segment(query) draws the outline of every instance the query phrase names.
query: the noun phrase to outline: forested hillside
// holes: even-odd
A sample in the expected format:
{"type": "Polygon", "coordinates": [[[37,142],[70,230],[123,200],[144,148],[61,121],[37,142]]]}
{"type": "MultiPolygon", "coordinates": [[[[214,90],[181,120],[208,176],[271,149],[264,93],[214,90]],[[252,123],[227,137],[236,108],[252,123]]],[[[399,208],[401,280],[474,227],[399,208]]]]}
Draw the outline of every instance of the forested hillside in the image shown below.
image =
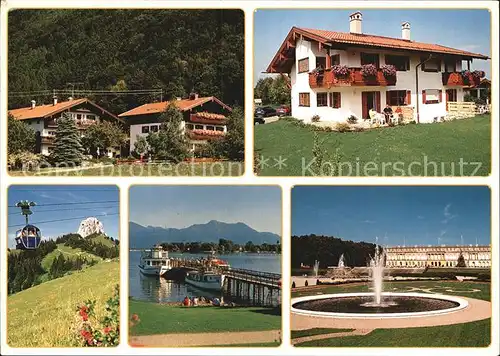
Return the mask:
{"type": "MultiPolygon", "coordinates": [[[[50,103],[52,94],[20,96],[14,93],[69,88],[68,83],[80,83],[76,89],[108,90],[126,90],[163,88],[163,99],[186,96],[193,90],[203,96],[216,96],[229,105],[243,105],[244,91],[244,16],[241,10],[16,10],[9,12],[8,25],[8,66],[9,108],[29,106],[32,99],[40,103],[50,103]]],[[[121,95],[90,97],[117,114],[144,103],[159,100],[159,96],[121,95]]]]}

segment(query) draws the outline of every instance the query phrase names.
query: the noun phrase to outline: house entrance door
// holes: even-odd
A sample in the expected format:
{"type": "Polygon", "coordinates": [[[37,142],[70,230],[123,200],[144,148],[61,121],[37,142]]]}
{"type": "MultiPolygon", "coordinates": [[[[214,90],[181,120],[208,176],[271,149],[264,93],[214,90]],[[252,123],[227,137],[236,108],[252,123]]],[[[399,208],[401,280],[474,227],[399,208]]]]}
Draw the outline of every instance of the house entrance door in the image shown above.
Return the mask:
{"type": "Polygon", "coordinates": [[[447,89],[446,92],[446,109],[448,112],[448,102],[456,102],[457,100],[457,90],[455,89],[447,89]]]}
{"type": "Polygon", "coordinates": [[[369,119],[369,110],[373,108],[375,111],[379,112],[381,111],[380,92],[376,91],[378,92],[362,92],[362,118],[365,119],[369,119]]]}

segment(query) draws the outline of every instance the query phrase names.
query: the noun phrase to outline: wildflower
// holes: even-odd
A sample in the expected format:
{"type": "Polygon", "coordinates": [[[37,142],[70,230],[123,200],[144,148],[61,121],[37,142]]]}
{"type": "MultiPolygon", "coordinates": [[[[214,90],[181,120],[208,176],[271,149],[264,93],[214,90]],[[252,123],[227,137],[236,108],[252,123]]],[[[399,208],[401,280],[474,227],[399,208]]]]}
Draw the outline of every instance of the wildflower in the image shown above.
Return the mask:
{"type": "Polygon", "coordinates": [[[105,327],[103,330],[103,331],[105,334],[109,334],[112,329],[112,328],[108,326],[109,327],[105,327]]]}

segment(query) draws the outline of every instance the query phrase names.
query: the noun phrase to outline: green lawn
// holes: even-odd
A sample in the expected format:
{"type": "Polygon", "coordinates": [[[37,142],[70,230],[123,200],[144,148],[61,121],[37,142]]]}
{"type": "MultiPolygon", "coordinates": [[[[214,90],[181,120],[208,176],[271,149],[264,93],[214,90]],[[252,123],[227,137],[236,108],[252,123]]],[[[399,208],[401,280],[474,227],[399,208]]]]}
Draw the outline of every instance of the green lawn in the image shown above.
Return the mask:
{"type": "Polygon", "coordinates": [[[361,336],[351,336],[310,341],[294,345],[298,346],[331,347],[487,347],[491,341],[491,319],[485,319],[480,321],[462,324],[449,325],[445,326],[408,328],[398,329],[377,329],[367,335],[361,336]]]}
{"type": "Polygon", "coordinates": [[[7,297],[7,343],[12,347],[68,347],[75,346],[77,327],[76,307],[89,299],[96,299],[96,314],[100,320],[105,313],[104,307],[106,302],[113,294],[114,288],[119,282],[120,277],[118,260],[111,262],[103,262],[88,268],[57,279],[51,280],[7,297]]]}
{"type": "Polygon", "coordinates": [[[350,332],[354,330],[355,329],[345,329],[323,328],[311,328],[313,329],[295,330],[291,330],[291,337],[292,339],[299,338],[307,336],[321,335],[324,334],[337,333],[350,332]]]}
{"type": "MultiPolygon", "coordinates": [[[[399,329],[377,329],[367,335],[361,336],[351,336],[318,340],[298,344],[294,346],[351,347],[487,347],[491,341],[491,319],[488,319],[469,323],[431,327],[423,327],[399,329]]],[[[490,301],[490,283],[439,281],[412,281],[410,282],[384,282],[384,291],[405,292],[413,288],[426,289],[432,288],[430,292],[452,295],[463,296],[490,301]]],[[[292,297],[296,297],[309,295],[351,292],[368,292],[370,287],[366,284],[360,284],[352,285],[347,284],[336,286],[326,286],[292,292],[292,297]]],[[[322,332],[317,329],[292,331],[292,338],[298,337],[296,333],[303,333],[303,336],[323,334],[333,332],[326,329],[322,332]]],[[[424,290],[417,290],[417,292],[428,293],[424,290]]]]}
{"type": "MultiPolygon", "coordinates": [[[[337,165],[341,163],[342,171],[334,175],[353,176],[452,176],[489,175],[491,166],[491,115],[481,115],[474,118],[434,124],[409,125],[376,129],[360,132],[339,133],[335,132],[318,132],[318,136],[325,152],[324,160],[337,165]],[[339,158],[335,160],[333,155],[338,148],[339,158]]],[[[265,176],[298,176],[319,174],[311,170],[314,131],[310,128],[298,126],[291,122],[283,119],[276,122],[255,127],[255,147],[256,155],[262,156],[259,174],[265,176]]],[[[332,175],[329,164],[323,164],[322,175],[332,175]]]]}
{"type": "Polygon", "coordinates": [[[224,176],[240,176],[244,174],[244,162],[213,162],[211,163],[181,163],[177,165],[163,164],[165,165],[155,164],[126,164],[111,166],[84,168],[76,170],[58,169],[42,169],[38,171],[29,172],[17,171],[8,171],[11,176],[111,176],[122,176],[126,177],[133,176],[224,176]]]}
{"type": "Polygon", "coordinates": [[[140,335],[148,335],[170,333],[191,333],[214,332],[228,332],[251,331],[274,330],[281,329],[281,315],[275,315],[271,309],[254,307],[248,308],[229,308],[208,306],[206,307],[197,307],[185,308],[180,306],[168,305],[162,305],[155,303],[131,300],[129,302],[129,315],[136,314],[140,317],[140,322],[131,328],[130,334],[135,336],[140,335]]]}

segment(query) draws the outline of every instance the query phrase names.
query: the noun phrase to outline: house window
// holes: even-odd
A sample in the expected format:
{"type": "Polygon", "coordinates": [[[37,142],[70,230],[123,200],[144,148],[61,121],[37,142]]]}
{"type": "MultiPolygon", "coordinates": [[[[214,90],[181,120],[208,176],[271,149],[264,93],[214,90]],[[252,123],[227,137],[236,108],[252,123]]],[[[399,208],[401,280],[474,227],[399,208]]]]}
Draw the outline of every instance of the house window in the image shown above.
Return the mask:
{"type": "Polygon", "coordinates": [[[326,57],[316,57],[316,67],[314,68],[321,68],[325,69],[326,67],[326,57]]]}
{"type": "Polygon", "coordinates": [[[308,93],[299,93],[299,106],[308,107],[310,106],[310,94],[308,93]]]}
{"type": "Polygon", "coordinates": [[[424,104],[431,104],[440,103],[441,101],[442,91],[437,89],[428,89],[422,91],[422,100],[424,104]]]}
{"type": "Polygon", "coordinates": [[[456,64],[457,64],[455,60],[448,60],[446,61],[445,62],[445,72],[449,73],[458,71],[456,69],[456,64]]]}
{"type": "MultiPolygon", "coordinates": [[[[441,70],[441,61],[438,59],[432,59],[422,64],[422,71],[429,72],[440,72],[441,70]]],[[[422,61],[424,61],[427,59],[423,58],[422,61]]]]}
{"type": "Polygon", "coordinates": [[[95,120],[95,116],[93,115],[87,114],[86,117],[87,120],[95,120]]]}
{"type": "Polygon", "coordinates": [[[379,56],[378,54],[366,53],[362,53],[360,54],[361,58],[361,65],[372,64],[379,68],[379,56]]]}
{"type": "Polygon", "coordinates": [[[76,119],[79,120],[83,117],[82,116],[81,114],[76,114],[76,119]]]}
{"type": "Polygon", "coordinates": [[[213,131],[215,130],[215,127],[213,126],[206,126],[206,130],[213,131]]]}
{"type": "Polygon", "coordinates": [[[409,57],[405,56],[389,55],[385,55],[385,63],[389,65],[393,65],[396,69],[398,71],[408,71],[410,68],[410,61],[409,57]]]}
{"type": "Polygon", "coordinates": [[[222,127],[217,126],[215,129],[217,130],[215,131],[218,131],[223,132],[224,130],[224,128],[222,127]]]}
{"type": "Polygon", "coordinates": [[[195,129],[199,129],[203,130],[204,128],[204,126],[202,125],[195,125],[195,129]]]}
{"type": "Polygon", "coordinates": [[[186,128],[190,130],[192,130],[194,128],[193,124],[186,124],[186,128]]]}
{"type": "Polygon", "coordinates": [[[326,107],[328,105],[327,100],[327,93],[317,93],[317,107],[326,107]]]}
{"type": "Polygon", "coordinates": [[[159,128],[159,125],[153,125],[151,126],[150,127],[150,131],[153,132],[158,132],[159,128]]]}
{"type": "Polygon", "coordinates": [[[298,73],[302,73],[310,71],[309,70],[309,58],[303,58],[305,59],[300,59],[298,62],[298,73]]]}
{"type": "Polygon", "coordinates": [[[144,134],[148,134],[149,132],[149,126],[142,126],[142,133],[144,134]]]}
{"type": "Polygon", "coordinates": [[[331,92],[330,94],[329,92],[330,100],[330,107],[335,108],[340,108],[341,106],[341,93],[339,92],[331,92]]]}
{"type": "Polygon", "coordinates": [[[409,91],[403,90],[395,90],[393,91],[387,91],[386,94],[386,103],[391,106],[402,106],[409,105],[409,91]]]}
{"type": "Polygon", "coordinates": [[[330,58],[331,62],[331,66],[336,65],[340,65],[340,54],[334,54],[336,55],[331,55],[330,58]]]}

